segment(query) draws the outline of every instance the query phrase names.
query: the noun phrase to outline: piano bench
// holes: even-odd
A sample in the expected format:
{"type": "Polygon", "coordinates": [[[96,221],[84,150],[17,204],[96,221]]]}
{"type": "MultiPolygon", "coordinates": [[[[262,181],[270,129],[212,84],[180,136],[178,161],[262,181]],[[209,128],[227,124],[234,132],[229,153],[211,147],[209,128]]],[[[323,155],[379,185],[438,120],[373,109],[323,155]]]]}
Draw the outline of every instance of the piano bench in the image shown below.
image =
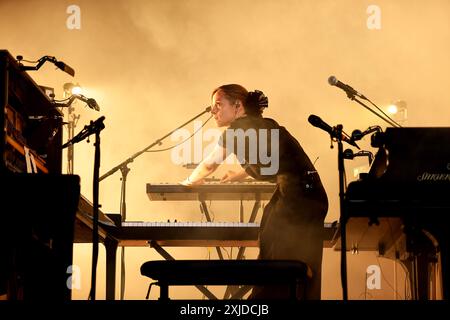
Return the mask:
{"type": "Polygon", "coordinates": [[[160,300],[169,300],[169,286],[192,285],[200,286],[205,285],[289,285],[289,294],[290,299],[297,299],[297,287],[304,291],[307,283],[308,278],[312,278],[312,271],[308,265],[300,261],[294,260],[164,260],[160,261],[149,261],[144,263],[140,269],[142,275],[158,281],[154,284],[160,286],[160,300]]]}

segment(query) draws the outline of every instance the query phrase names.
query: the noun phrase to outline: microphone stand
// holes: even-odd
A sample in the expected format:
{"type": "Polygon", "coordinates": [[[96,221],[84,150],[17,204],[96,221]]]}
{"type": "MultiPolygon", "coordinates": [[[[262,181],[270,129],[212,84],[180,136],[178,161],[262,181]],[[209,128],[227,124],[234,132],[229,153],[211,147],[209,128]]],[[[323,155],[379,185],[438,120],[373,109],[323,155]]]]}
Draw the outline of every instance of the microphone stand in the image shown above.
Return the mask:
{"type": "MultiPolygon", "coordinates": [[[[348,301],[347,272],[346,245],[346,225],[348,217],[347,216],[344,198],[345,192],[345,178],[344,155],[342,139],[342,132],[343,126],[340,124],[333,129],[336,133],[335,137],[338,143],[338,160],[339,182],[340,215],[341,250],[341,279],[343,295],[343,300],[348,301]]],[[[355,101],[362,106],[373,113],[380,118],[394,127],[402,127],[386,115],[386,118],[379,114],[374,110],[366,105],[356,98],[356,93],[345,90],[349,99],[355,101]]],[[[379,109],[376,105],[364,96],[360,95],[363,98],[379,109]]],[[[380,110],[383,114],[385,113],[381,110],[380,110]]]]}
{"type": "Polygon", "coordinates": [[[93,246],[91,288],[90,296],[91,300],[96,300],[96,270],[98,258],[98,247],[99,243],[98,226],[99,204],[99,180],[100,158],[100,133],[105,127],[103,122],[105,118],[104,115],[95,121],[91,121],[90,125],[84,127],[82,131],[61,147],[63,148],[68,147],[89,137],[90,135],[95,134],[95,144],[94,142],[95,149],[93,183],[93,231],[92,238],[93,246]]]}
{"type": "MultiPolygon", "coordinates": [[[[120,208],[121,222],[126,221],[126,184],[127,176],[131,168],[128,168],[128,164],[134,161],[135,157],[136,158],[156,145],[160,145],[162,141],[171,135],[176,131],[182,128],[204,114],[212,111],[210,106],[205,109],[205,110],[186,122],[176,128],[138,152],[133,155],[104,174],[99,178],[99,182],[103,180],[117,171],[120,170],[122,175],[121,181],[121,191],[120,208]]],[[[125,247],[122,247],[121,254],[121,285],[120,300],[123,300],[124,296],[125,288],[125,247]]]]}
{"type": "Polygon", "coordinates": [[[344,198],[345,190],[345,177],[344,156],[342,138],[342,131],[343,127],[340,123],[334,128],[337,132],[338,152],[338,161],[339,183],[340,214],[340,223],[341,245],[341,279],[343,294],[343,301],[348,301],[347,272],[346,247],[346,225],[347,219],[346,215],[344,198]]]}
{"type": "MultiPolygon", "coordinates": [[[[355,101],[362,106],[374,114],[381,119],[389,124],[394,127],[401,127],[400,125],[386,115],[386,117],[385,117],[366,105],[362,102],[356,98],[355,94],[354,94],[347,92],[347,96],[350,100],[355,101]]],[[[365,98],[365,99],[378,108],[374,103],[372,103],[369,99],[365,98]]]]}
{"type": "MultiPolygon", "coordinates": [[[[346,223],[347,221],[344,198],[345,194],[345,168],[344,163],[345,155],[343,149],[343,143],[344,139],[343,132],[343,125],[339,124],[333,127],[325,123],[318,124],[319,121],[314,118],[312,120],[310,115],[308,120],[311,124],[325,131],[330,135],[331,141],[331,148],[333,148],[333,141],[337,141],[338,145],[338,161],[339,183],[340,214],[340,221],[339,225],[341,237],[341,279],[343,294],[343,299],[344,301],[348,300],[347,277],[346,247],[346,223]]],[[[320,122],[324,122],[321,119],[320,122]]]]}

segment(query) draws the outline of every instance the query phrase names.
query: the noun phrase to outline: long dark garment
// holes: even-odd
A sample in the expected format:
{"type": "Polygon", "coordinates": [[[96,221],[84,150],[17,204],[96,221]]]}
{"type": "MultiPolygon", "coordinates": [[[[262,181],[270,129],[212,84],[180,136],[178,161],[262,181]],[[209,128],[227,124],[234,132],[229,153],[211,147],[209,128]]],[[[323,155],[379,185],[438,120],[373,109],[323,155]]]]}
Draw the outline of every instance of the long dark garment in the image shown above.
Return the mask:
{"type": "MultiPolygon", "coordinates": [[[[278,188],[265,208],[261,224],[260,239],[260,250],[259,259],[281,260],[285,259],[302,261],[312,269],[312,278],[307,281],[303,296],[303,288],[299,288],[298,293],[299,298],[310,300],[321,300],[321,274],[324,226],[324,218],[327,211],[327,199],[324,192],[318,197],[312,197],[306,194],[310,192],[319,193],[312,190],[306,191],[303,182],[291,176],[278,176],[278,188]]],[[[277,287],[269,286],[255,288],[251,298],[278,299],[289,298],[289,288],[282,286],[277,287]]]]}
{"type": "MultiPolygon", "coordinates": [[[[279,168],[275,174],[267,175],[262,174],[262,168],[268,168],[270,164],[262,164],[259,160],[253,164],[250,151],[252,142],[245,138],[245,154],[244,159],[239,159],[246,172],[255,179],[276,182],[277,188],[270,201],[265,208],[261,222],[260,235],[260,259],[273,259],[299,260],[309,265],[312,270],[313,276],[308,282],[305,295],[300,298],[309,299],[321,299],[321,268],[323,244],[323,224],[328,208],[328,199],[317,171],[299,143],[287,130],[272,119],[247,116],[234,121],[226,131],[234,132],[238,129],[246,130],[255,129],[278,130],[278,141],[271,141],[271,135],[257,135],[258,154],[270,154],[273,146],[277,148],[279,168]],[[266,143],[260,143],[261,137],[268,137],[266,143]]],[[[288,298],[288,287],[255,287],[250,298],[279,299],[288,298]]],[[[234,136],[224,133],[219,143],[226,147],[226,139],[234,136]]],[[[238,154],[238,139],[234,138],[234,153],[238,154]]]]}

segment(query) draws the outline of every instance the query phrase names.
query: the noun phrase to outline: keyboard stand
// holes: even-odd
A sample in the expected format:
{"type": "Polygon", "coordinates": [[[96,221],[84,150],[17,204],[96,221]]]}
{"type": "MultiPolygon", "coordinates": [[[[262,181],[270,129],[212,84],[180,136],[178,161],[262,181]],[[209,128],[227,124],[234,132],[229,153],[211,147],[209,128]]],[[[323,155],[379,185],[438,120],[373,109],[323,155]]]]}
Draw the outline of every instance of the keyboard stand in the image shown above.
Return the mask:
{"type": "MultiPolygon", "coordinates": [[[[211,215],[210,217],[209,211],[207,207],[206,203],[203,199],[202,201],[201,199],[200,204],[201,202],[200,206],[202,213],[206,215],[205,216],[207,220],[207,222],[212,222],[211,215]]],[[[223,255],[220,247],[216,247],[216,250],[218,254],[219,259],[222,260],[223,260],[223,255]]]]}
{"type": "MultiPolygon", "coordinates": [[[[243,286],[239,287],[233,286],[227,286],[224,296],[224,299],[239,299],[243,297],[251,288],[250,286],[243,286]]],[[[255,196],[255,202],[253,206],[251,215],[249,220],[249,224],[255,222],[258,211],[261,206],[261,198],[258,192],[255,196]]],[[[236,260],[240,260],[244,259],[245,247],[240,247],[237,256],[236,260]]],[[[241,199],[240,216],[240,222],[243,222],[244,218],[244,215],[242,201],[241,199]]]]}

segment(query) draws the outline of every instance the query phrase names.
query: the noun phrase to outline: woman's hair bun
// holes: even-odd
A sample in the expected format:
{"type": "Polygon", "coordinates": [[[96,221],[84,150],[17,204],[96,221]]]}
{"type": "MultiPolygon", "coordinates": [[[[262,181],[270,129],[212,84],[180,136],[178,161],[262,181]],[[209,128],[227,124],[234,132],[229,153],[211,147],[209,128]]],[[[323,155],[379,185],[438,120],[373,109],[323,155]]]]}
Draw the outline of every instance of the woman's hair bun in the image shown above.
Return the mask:
{"type": "Polygon", "coordinates": [[[261,90],[255,90],[250,92],[249,91],[246,103],[250,108],[259,109],[262,111],[261,109],[269,107],[268,106],[268,99],[261,90]]]}

